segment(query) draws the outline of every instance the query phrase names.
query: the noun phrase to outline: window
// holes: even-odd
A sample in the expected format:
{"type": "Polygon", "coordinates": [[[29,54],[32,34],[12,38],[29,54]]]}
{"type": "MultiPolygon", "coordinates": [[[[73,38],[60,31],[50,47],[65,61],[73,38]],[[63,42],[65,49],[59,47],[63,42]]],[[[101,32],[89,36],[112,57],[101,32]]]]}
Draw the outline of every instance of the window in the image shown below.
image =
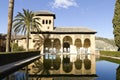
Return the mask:
{"type": "Polygon", "coordinates": [[[49,24],[51,24],[51,20],[49,20],[49,24]]]}
{"type": "Polygon", "coordinates": [[[48,20],[46,20],[46,24],[48,24],[48,20]]]}
{"type": "Polygon", "coordinates": [[[42,23],[43,24],[46,22],[43,20],[42,23]]]}

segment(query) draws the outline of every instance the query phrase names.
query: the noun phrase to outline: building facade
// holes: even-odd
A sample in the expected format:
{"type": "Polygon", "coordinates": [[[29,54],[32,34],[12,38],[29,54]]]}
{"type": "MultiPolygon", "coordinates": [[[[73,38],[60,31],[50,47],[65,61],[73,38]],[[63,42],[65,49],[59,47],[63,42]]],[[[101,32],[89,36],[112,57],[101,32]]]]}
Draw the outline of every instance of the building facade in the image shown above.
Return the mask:
{"type": "MultiPolygon", "coordinates": [[[[39,17],[40,18],[39,22],[40,22],[42,26],[40,27],[41,31],[41,32],[32,31],[31,34],[30,44],[29,48],[32,49],[37,49],[42,51],[42,53],[64,53],[79,54],[77,53],[84,54],[95,54],[95,35],[96,31],[83,27],[74,27],[76,26],[70,27],[55,27],[54,24],[54,19],[56,19],[56,17],[54,13],[47,11],[42,11],[38,12],[34,12],[35,16],[35,17],[39,17]]],[[[23,45],[23,42],[24,44],[26,40],[21,40],[20,42],[19,40],[19,45],[23,45]]],[[[24,45],[24,49],[26,47],[25,43],[24,45]]]]}

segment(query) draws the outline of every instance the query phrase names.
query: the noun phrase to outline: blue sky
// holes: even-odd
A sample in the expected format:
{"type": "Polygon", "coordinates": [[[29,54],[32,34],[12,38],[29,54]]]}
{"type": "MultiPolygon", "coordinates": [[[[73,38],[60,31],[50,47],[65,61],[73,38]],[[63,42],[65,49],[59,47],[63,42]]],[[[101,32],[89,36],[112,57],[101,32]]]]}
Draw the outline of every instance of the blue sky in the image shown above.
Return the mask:
{"type": "MultiPolygon", "coordinates": [[[[97,36],[109,38],[114,38],[113,31],[112,21],[114,13],[115,1],[117,0],[15,0],[14,13],[14,17],[17,13],[18,12],[22,12],[22,8],[27,9],[34,11],[47,10],[54,12],[56,14],[55,25],[55,26],[60,27],[73,27],[86,27],[94,30],[97,31],[96,37],[97,36]]],[[[7,33],[8,13],[8,1],[10,0],[0,0],[0,33],[7,33]]]]}

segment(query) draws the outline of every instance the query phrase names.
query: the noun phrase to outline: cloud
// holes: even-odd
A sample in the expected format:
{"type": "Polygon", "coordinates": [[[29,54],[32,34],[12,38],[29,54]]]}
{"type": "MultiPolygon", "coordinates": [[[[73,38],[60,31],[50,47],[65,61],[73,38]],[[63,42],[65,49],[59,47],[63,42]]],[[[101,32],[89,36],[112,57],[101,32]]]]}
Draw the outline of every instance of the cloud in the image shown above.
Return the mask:
{"type": "Polygon", "coordinates": [[[66,9],[72,6],[77,7],[79,5],[74,1],[76,0],[54,0],[54,2],[52,4],[52,8],[66,8],[66,9]]]}

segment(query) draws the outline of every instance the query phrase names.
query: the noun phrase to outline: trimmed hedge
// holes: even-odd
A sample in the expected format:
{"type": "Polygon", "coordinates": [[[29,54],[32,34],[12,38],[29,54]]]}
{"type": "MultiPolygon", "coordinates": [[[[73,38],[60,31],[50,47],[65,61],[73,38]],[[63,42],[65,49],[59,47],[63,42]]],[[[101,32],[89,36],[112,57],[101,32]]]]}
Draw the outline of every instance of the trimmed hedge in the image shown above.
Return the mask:
{"type": "Polygon", "coordinates": [[[120,52],[116,51],[100,51],[100,55],[103,55],[115,57],[120,57],[120,52]]]}
{"type": "Polygon", "coordinates": [[[17,61],[21,60],[35,56],[40,55],[40,51],[27,51],[29,52],[23,51],[25,52],[15,52],[1,53],[0,56],[0,66],[11,63],[17,61]]]}

